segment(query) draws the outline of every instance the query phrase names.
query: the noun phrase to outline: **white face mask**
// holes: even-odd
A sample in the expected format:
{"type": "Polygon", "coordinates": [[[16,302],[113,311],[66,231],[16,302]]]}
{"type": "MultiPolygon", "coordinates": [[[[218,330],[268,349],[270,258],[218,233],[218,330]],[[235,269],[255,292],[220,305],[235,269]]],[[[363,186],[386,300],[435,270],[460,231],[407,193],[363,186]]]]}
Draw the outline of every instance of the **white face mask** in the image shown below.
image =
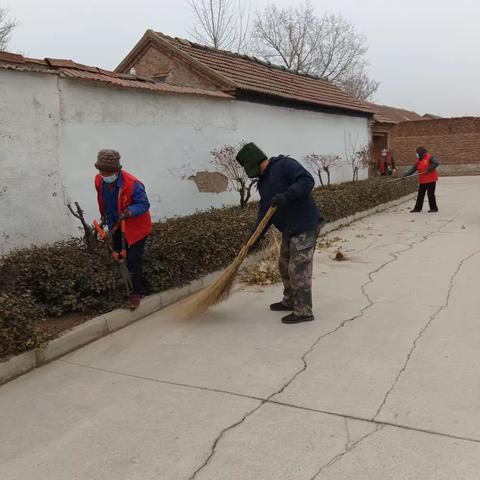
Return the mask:
{"type": "Polygon", "coordinates": [[[114,174],[114,175],[106,177],[102,177],[102,178],[104,182],[109,184],[113,183],[117,180],[118,174],[114,174]]]}

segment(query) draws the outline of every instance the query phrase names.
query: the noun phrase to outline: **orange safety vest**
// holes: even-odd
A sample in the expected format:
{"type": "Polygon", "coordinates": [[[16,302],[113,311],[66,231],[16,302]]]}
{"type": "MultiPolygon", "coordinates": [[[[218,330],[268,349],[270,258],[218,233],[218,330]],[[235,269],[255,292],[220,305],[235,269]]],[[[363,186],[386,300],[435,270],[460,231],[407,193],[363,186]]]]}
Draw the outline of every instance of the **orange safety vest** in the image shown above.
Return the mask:
{"type": "Polygon", "coordinates": [[[417,159],[416,168],[417,166],[417,171],[419,175],[419,183],[421,184],[432,183],[438,181],[438,173],[436,169],[428,173],[426,173],[428,169],[431,166],[430,162],[432,155],[428,153],[421,159],[417,159]]]}
{"type": "MultiPolygon", "coordinates": [[[[152,229],[152,224],[149,211],[134,217],[127,218],[125,224],[125,236],[128,244],[132,245],[141,240],[151,233],[152,229]]],[[[123,183],[118,198],[118,210],[120,214],[132,203],[133,194],[135,182],[138,181],[135,177],[122,169],[121,174],[123,183]]],[[[102,188],[102,177],[97,174],[95,178],[95,184],[100,213],[103,216],[105,212],[102,188]]]]}

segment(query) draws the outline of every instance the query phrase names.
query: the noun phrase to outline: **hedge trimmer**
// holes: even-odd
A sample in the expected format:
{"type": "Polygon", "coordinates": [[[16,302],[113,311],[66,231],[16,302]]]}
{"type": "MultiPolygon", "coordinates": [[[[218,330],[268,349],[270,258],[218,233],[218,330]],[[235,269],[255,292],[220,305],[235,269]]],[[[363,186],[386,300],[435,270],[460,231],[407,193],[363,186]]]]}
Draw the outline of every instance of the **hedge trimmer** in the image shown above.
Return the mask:
{"type": "Polygon", "coordinates": [[[124,283],[126,288],[127,296],[131,293],[133,286],[130,273],[128,270],[126,262],[127,256],[125,233],[125,220],[122,220],[120,224],[121,225],[122,239],[122,248],[120,252],[116,252],[111,245],[106,233],[100,224],[95,220],[94,220],[93,224],[95,229],[104,242],[113,259],[118,266],[124,283]]]}

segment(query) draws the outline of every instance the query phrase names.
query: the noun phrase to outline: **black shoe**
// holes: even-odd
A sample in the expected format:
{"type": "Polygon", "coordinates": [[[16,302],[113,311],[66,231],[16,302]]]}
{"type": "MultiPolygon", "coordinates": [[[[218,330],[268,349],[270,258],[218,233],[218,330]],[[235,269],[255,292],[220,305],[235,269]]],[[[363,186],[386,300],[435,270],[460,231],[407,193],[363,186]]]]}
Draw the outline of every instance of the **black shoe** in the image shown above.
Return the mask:
{"type": "Polygon", "coordinates": [[[412,213],[419,213],[422,211],[417,209],[413,209],[409,212],[412,213]]]}
{"type": "Polygon", "coordinates": [[[313,321],[314,320],[314,316],[298,316],[293,313],[291,314],[286,316],[282,318],[282,323],[287,324],[295,324],[303,322],[313,321]]]}
{"type": "Polygon", "coordinates": [[[432,213],[438,213],[439,210],[438,209],[432,210],[434,209],[431,209],[427,212],[432,213]]]}
{"type": "Polygon", "coordinates": [[[286,305],[282,302],[278,302],[270,305],[270,310],[275,311],[292,311],[293,309],[293,308],[287,305],[286,305]]]}

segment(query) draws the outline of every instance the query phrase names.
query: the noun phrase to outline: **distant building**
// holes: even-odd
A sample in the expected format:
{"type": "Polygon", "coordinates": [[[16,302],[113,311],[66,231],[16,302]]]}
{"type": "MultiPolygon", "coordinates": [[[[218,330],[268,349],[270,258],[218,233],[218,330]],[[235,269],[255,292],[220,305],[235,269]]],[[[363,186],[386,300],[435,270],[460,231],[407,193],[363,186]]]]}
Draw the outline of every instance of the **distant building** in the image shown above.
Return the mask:
{"type": "Polygon", "coordinates": [[[394,107],[383,105],[379,105],[372,103],[367,104],[375,111],[372,127],[373,153],[375,160],[378,160],[383,149],[390,150],[390,136],[392,128],[399,123],[406,121],[415,121],[424,120],[424,118],[416,112],[394,107]]]}

